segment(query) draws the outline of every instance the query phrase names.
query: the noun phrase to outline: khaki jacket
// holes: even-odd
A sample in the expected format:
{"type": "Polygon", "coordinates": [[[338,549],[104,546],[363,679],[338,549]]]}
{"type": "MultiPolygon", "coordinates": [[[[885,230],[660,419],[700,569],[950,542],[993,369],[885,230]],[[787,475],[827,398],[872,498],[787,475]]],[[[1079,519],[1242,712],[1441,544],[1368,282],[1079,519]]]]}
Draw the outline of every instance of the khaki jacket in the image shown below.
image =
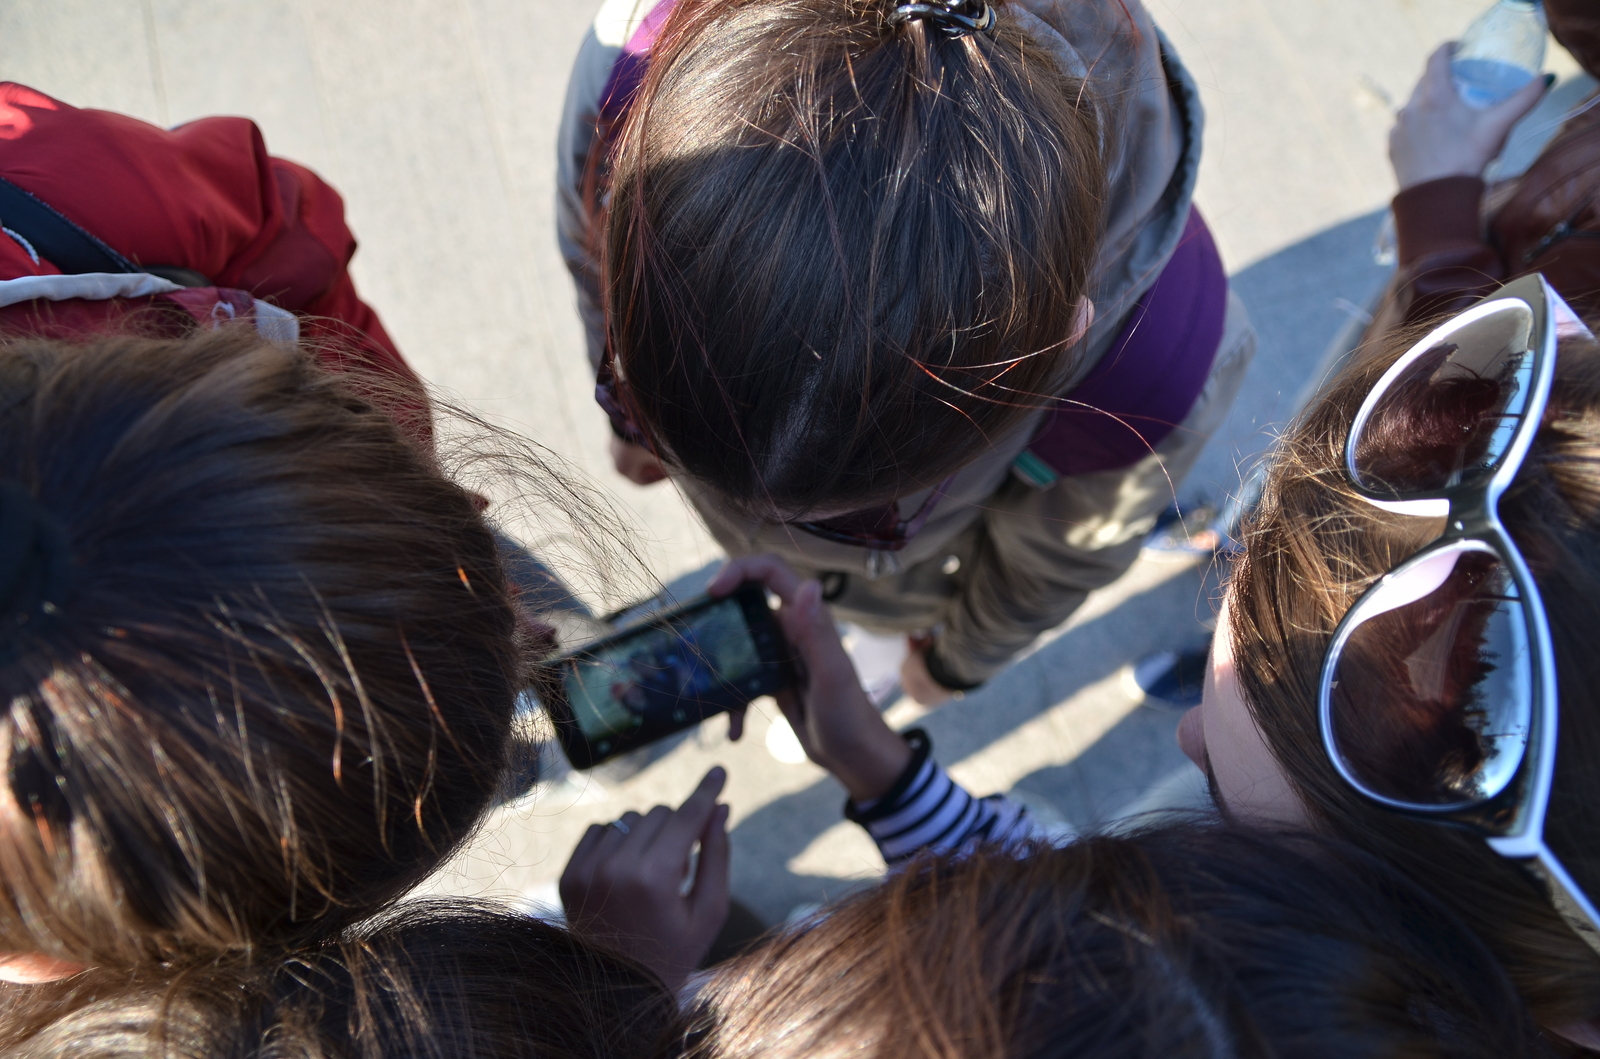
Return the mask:
{"type": "MultiPolygon", "coordinates": [[[[728,511],[709,491],[680,482],[718,540],[731,554],[775,551],[804,572],[839,571],[849,575],[847,592],[834,603],[843,616],[877,629],[939,629],[941,659],[949,671],[974,681],[989,676],[1043,631],[1066,619],[1088,590],[1110,581],[1132,561],[1127,540],[1171,499],[1170,490],[1125,509],[1127,526],[1100,529],[1092,541],[1034,503],[994,505],[1002,488],[1016,488],[1010,466],[1040,427],[1042,410],[959,472],[921,532],[896,557],[898,570],[887,578],[868,568],[868,550],[815,538],[784,525],[754,522],[728,511]],[[975,583],[1074,585],[1002,606],[964,606],[975,583]],[[1007,556],[971,541],[989,519],[1028,522],[1017,528],[1032,544],[1007,556]],[[1119,553],[1108,569],[1103,553],[1091,556],[1092,575],[1083,568],[1086,556],[1110,547],[1119,553]],[[960,539],[969,555],[961,560],[952,550],[960,539]],[[905,581],[927,573],[916,592],[905,581]]],[[[1098,313],[1072,384],[1091,370],[1121,332],[1127,314],[1160,273],[1185,228],[1198,169],[1204,115],[1194,82],[1139,0],[1011,0],[998,8],[1001,18],[1015,18],[1075,76],[1087,80],[1100,111],[1108,170],[1107,230],[1092,296],[1098,313]]],[[[609,0],[585,39],[571,74],[559,136],[558,229],[561,249],[575,280],[592,365],[597,368],[605,347],[598,272],[587,250],[589,224],[581,183],[596,134],[600,97],[620,49],[655,0],[609,0]]],[[[1254,348],[1248,324],[1239,310],[1230,313],[1230,335],[1254,348]]],[[[1204,442],[1182,429],[1170,441],[1179,449],[1204,442]]],[[[926,493],[901,498],[902,512],[916,511],[926,493]]],[[[1240,361],[1218,354],[1213,376],[1228,362],[1241,372],[1240,361]]],[[[1231,398],[1237,387],[1208,384],[1208,390],[1231,398]]],[[[1068,479],[1040,492],[1072,492],[1068,479]]]]}

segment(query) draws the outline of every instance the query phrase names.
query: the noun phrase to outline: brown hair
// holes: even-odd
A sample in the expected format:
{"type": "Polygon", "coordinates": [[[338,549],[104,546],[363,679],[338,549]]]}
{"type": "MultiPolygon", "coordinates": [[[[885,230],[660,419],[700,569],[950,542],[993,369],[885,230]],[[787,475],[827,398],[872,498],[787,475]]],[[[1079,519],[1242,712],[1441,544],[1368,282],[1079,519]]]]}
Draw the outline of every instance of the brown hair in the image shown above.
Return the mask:
{"type": "Polygon", "coordinates": [[[644,967],[539,920],[469,901],[435,899],[402,904],[376,923],[364,924],[347,937],[261,965],[226,959],[190,969],[175,979],[144,980],[96,971],[56,985],[0,989],[0,1022],[38,1021],[15,1039],[7,1055],[39,1059],[468,1059],[654,1059],[677,1018],[673,996],[644,967]]]}
{"type": "Polygon", "coordinates": [[[1504,1057],[1540,1055],[1536,1030],[1488,952],[1437,903],[1373,857],[1308,836],[1274,836],[1228,828],[1176,827],[1131,836],[1089,838],[1066,847],[922,860],[875,889],[828,910],[812,928],[792,933],[720,970],[698,1003],[692,1059],[789,1059],[849,1056],[865,1059],[1157,1059],[1292,1056],[1302,1059],[1366,1057],[1504,1057]]]}
{"type": "Polygon", "coordinates": [[[634,416],[666,459],[736,503],[764,512],[872,502],[914,491],[954,472],[1041,404],[1075,367],[1068,343],[1098,246],[1105,178],[1094,106],[1079,83],[1000,6],[996,34],[950,39],[917,21],[892,27],[887,0],[678,0],[616,147],[603,235],[609,346],[634,416]]]}
{"type": "MultiPolygon", "coordinates": [[[[1243,694],[1273,755],[1319,828],[1360,845],[1396,865],[1451,907],[1497,954],[1541,1021],[1550,1025],[1600,1015],[1600,958],[1562,922],[1538,887],[1473,833],[1392,813],[1363,798],[1341,779],[1324,751],[1318,721],[1318,683],[1324,655],[1338,621],[1368,586],[1437,536],[1443,522],[1385,513],[1356,496],[1344,469],[1344,446],[1357,408],[1384,371],[1421,335],[1421,329],[1392,335],[1336,378],[1282,440],[1258,510],[1245,531],[1246,554],[1233,573],[1229,609],[1236,669],[1243,694]]],[[[1600,761],[1600,659],[1591,640],[1600,623],[1600,346],[1588,338],[1562,340],[1549,409],[1520,475],[1499,504],[1500,517],[1532,568],[1554,636],[1561,703],[1557,780],[1545,833],[1554,851],[1581,876],[1592,879],[1600,850],[1600,772],[1564,763],[1600,761]]],[[[1395,658],[1427,629],[1394,632],[1409,639],[1374,652],[1365,688],[1379,711],[1395,658]]],[[[1418,743],[1460,736],[1457,715],[1418,719],[1418,743]]],[[[1450,424],[1436,408],[1407,428],[1429,437],[1450,424]]],[[[1479,395],[1463,391],[1459,414],[1471,417],[1479,395]]]]}
{"type": "Polygon", "coordinates": [[[494,541],[466,491],[442,477],[387,417],[300,351],[271,345],[241,326],[171,340],[102,336],[79,344],[26,338],[0,346],[0,476],[25,488],[60,529],[70,557],[71,585],[51,616],[8,638],[0,666],[0,745],[7,749],[6,783],[0,783],[0,951],[36,951],[113,970],[325,937],[406,892],[458,846],[485,810],[500,780],[515,695],[524,682],[524,660],[494,541]]]}

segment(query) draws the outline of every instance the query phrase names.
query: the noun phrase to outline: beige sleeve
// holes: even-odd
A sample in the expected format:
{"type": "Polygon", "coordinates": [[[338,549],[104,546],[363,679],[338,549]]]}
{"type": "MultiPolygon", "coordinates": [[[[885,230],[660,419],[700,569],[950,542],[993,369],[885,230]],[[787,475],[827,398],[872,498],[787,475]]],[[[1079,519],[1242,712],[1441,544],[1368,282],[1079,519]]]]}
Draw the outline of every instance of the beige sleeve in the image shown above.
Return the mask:
{"type": "Polygon", "coordinates": [[[557,139],[557,235],[562,256],[575,283],[577,307],[585,329],[588,353],[592,369],[598,370],[605,344],[599,268],[590,251],[590,218],[583,193],[583,184],[591,148],[597,135],[600,99],[620,49],[601,42],[592,28],[585,36],[570,74],[557,139]]]}

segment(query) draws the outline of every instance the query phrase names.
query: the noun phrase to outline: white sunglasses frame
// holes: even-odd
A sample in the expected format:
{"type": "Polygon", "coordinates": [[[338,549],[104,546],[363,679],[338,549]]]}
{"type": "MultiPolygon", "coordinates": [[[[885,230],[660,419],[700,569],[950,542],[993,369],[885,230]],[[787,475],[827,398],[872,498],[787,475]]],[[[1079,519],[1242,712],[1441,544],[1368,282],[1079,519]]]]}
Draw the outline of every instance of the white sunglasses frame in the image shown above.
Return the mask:
{"type": "Polygon", "coordinates": [[[1390,367],[1368,393],[1351,426],[1345,452],[1345,470],[1358,495],[1367,502],[1392,513],[1446,519],[1445,532],[1382,577],[1361,596],[1341,620],[1326,651],[1319,683],[1319,723],[1325,751],[1342,778],[1364,797],[1399,813],[1472,825],[1498,855],[1519,862],[1541,880],[1553,905],[1571,929],[1600,954],[1600,912],[1544,842],[1544,829],[1554,777],[1560,709],[1553,646],[1546,611],[1525,560],[1499,520],[1498,503],[1520,471],[1547,406],[1555,368],[1558,337],[1571,333],[1589,334],[1579,318],[1539,274],[1506,285],[1427,334],[1390,367]],[[1352,633],[1376,614],[1363,614],[1363,604],[1421,563],[1447,551],[1492,553],[1505,562],[1515,583],[1529,636],[1534,687],[1527,742],[1510,780],[1482,800],[1459,805],[1436,806],[1391,799],[1370,789],[1351,771],[1334,739],[1332,694],[1338,661],[1352,633]],[[1525,368],[1531,377],[1521,396],[1511,436],[1497,467],[1483,485],[1382,495],[1363,485],[1356,470],[1355,445],[1380,399],[1407,368],[1464,327],[1516,305],[1532,311],[1529,352],[1535,354],[1525,368]],[[1484,811],[1509,797],[1511,812],[1484,811]]]}

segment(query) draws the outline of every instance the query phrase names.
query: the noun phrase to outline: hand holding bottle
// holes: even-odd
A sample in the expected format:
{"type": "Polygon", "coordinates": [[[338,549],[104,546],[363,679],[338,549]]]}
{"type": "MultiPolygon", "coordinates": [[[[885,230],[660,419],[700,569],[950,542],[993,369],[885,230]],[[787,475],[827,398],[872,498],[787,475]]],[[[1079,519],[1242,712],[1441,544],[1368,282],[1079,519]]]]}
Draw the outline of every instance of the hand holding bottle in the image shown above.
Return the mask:
{"type": "Polygon", "coordinates": [[[1537,78],[1544,62],[1548,27],[1541,0],[1497,0],[1494,4],[1469,26],[1454,50],[1451,63],[1453,79],[1459,95],[1470,107],[1486,109],[1502,102],[1537,78]]]}
{"type": "Polygon", "coordinates": [[[1401,190],[1436,179],[1452,176],[1480,176],[1491,161],[1499,155],[1513,126],[1539,102],[1549,85],[1549,79],[1536,77],[1500,103],[1481,109],[1468,104],[1458,91],[1450,68],[1455,46],[1447,42],[1430,56],[1426,70],[1405,107],[1399,112],[1390,135],[1390,157],[1401,190]]]}

